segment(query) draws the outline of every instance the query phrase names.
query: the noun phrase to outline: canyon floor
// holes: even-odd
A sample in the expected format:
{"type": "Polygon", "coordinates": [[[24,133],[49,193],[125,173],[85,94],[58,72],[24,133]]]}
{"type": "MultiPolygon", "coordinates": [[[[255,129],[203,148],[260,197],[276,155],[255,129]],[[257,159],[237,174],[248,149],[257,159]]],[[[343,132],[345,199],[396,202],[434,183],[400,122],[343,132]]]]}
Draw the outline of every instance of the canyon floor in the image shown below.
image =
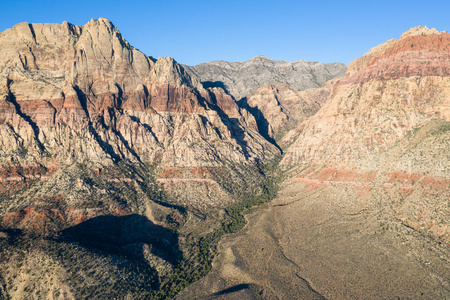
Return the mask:
{"type": "Polygon", "coordinates": [[[276,199],[246,216],[248,223],[242,231],[227,236],[221,240],[218,246],[218,256],[214,259],[212,271],[208,275],[184,290],[177,299],[342,299],[450,299],[450,280],[449,247],[448,243],[436,241],[433,237],[408,225],[395,216],[395,210],[390,210],[386,204],[390,198],[385,194],[384,184],[376,184],[369,190],[347,180],[330,184],[312,185],[304,180],[289,180],[284,182],[276,199]]]}

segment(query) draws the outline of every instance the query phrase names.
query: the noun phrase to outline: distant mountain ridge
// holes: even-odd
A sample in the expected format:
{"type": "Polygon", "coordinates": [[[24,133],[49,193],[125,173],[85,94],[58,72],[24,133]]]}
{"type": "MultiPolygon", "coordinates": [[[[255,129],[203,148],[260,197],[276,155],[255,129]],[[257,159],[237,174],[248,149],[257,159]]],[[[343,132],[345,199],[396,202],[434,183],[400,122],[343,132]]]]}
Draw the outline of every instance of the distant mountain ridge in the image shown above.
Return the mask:
{"type": "Polygon", "coordinates": [[[321,87],[326,82],[337,77],[343,76],[346,71],[346,65],[342,63],[332,63],[308,62],[304,60],[299,60],[292,62],[277,60],[273,60],[264,56],[257,56],[245,62],[214,61],[200,64],[195,66],[184,66],[187,71],[195,76],[207,86],[218,86],[222,87],[226,90],[237,100],[251,95],[259,88],[268,84],[281,84],[286,83],[298,90],[302,90],[321,87]]]}

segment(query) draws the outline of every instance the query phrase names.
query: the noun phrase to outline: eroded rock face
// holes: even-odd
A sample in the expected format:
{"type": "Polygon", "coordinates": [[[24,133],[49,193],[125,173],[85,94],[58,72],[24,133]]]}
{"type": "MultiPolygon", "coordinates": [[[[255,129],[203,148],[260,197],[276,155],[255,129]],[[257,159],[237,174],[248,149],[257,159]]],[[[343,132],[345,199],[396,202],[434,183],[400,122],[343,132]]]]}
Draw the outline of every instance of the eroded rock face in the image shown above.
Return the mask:
{"type": "Polygon", "coordinates": [[[80,26],[69,24],[35,24],[21,23],[0,34],[0,197],[5,200],[0,205],[0,225],[9,228],[18,228],[38,234],[52,234],[93,217],[112,214],[118,216],[135,212],[148,216],[150,220],[155,221],[152,211],[152,198],[145,174],[151,171],[155,185],[159,184],[178,205],[190,207],[202,212],[228,205],[236,200],[217,178],[244,178],[244,169],[272,158],[279,154],[279,150],[259,134],[255,118],[247,111],[239,107],[231,96],[219,88],[205,89],[198,80],[187,73],[182,66],[168,56],[156,59],[145,55],[131,46],[109,20],[101,18],[80,26]],[[104,183],[134,191],[134,196],[115,194],[111,197],[111,186],[99,191],[99,186],[104,183]],[[134,162],[143,173],[137,177],[120,166],[121,161],[134,162]],[[86,182],[80,180],[83,168],[86,172],[86,182]],[[135,198],[141,199],[139,203],[133,203],[135,198]]]}
{"type": "Polygon", "coordinates": [[[244,97],[248,97],[252,94],[259,88],[268,84],[281,84],[285,83],[290,85],[297,90],[302,90],[319,87],[329,80],[344,75],[346,67],[344,64],[336,63],[323,64],[318,62],[308,62],[301,60],[292,62],[272,60],[264,56],[257,56],[246,62],[237,62],[215,61],[201,64],[191,67],[187,67],[188,71],[194,74],[207,86],[216,86],[225,88],[237,101],[244,97]]]}
{"type": "Polygon", "coordinates": [[[296,140],[288,150],[281,164],[288,165],[311,163],[348,167],[378,168],[370,158],[390,148],[412,130],[425,125],[433,118],[440,118],[450,121],[450,59],[448,49],[450,34],[420,27],[409,30],[397,40],[391,40],[374,48],[362,57],[350,63],[346,77],[327,83],[324,87],[325,91],[332,91],[329,99],[314,116],[298,126],[294,131],[290,133],[284,138],[296,140]]]}
{"type": "Polygon", "coordinates": [[[76,26],[65,22],[61,24],[35,24],[21,23],[0,34],[0,130],[1,160],[45,161],[44,153],[53,160],[66,162],[88,160],[105,164],[125,158],[174,167],[210,166],[219,165],[221,157],[236,163],[261,161],[276,154],[277,150],[255,131],[254,120],[218,88],[208,91],[171,58],[152,59],[130,46],[110,20],[102,18],[88,22],[85,26],[76,26]],[[16,155],[21,151],[27,155],[16,155]]]}

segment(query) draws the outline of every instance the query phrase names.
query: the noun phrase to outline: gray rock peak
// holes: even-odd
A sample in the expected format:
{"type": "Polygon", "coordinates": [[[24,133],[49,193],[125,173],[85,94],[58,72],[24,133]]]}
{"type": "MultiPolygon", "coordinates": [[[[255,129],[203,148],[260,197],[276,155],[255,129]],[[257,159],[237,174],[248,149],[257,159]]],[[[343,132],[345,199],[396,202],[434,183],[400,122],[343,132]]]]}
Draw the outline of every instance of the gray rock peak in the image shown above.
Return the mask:
{"type": "Polygon", "coordinates": [[[277,84],[286,83],[298,90],[321,87],[328,80],[345,75],[346,65],[339,63],[331,63],[325,64],[314,61],[310,62],[303,60],[299,60],[292,62],[277,60],[273,60],[265,56],[257,56],[247,61],[241,62],[214,61],[190,67],[186,66],[187,71],[194,75],[209,86],[219,86],[225,89],[237,100],[251,95],[259,88],[267,84],[277,84]]]}

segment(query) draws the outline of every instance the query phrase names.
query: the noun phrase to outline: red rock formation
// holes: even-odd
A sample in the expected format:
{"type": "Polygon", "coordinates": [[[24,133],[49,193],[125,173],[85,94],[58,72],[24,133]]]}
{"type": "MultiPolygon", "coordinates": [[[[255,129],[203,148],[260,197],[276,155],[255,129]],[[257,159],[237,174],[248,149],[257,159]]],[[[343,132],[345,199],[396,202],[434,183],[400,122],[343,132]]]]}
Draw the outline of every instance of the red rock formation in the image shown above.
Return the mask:
{"type": "MultiPolygon", "coordinates": [[[[0,34],[0,130],[5,138],[0,139],[0,144],[6,153],[1,157],[14,156],[21,149],[29,149],[27,160],[42,160],[41,152],[45,151],[61,160],[68,157],[72,160],[88,159],[108,164],[108,160],[120,158],[138,159],[152,163],[160,161],[176,166],[181,159],[183,166],[187,164],[194,166],[199,163],[213,165],[217,159],[212,156],[206,156],[189,146],[194,139],[215,142],[214,154],[244,163],[249,160],[259,161],[276,153],[276,149],[257,133],[254,120],[246,111],[239,109],[233,99],[217,89],[208,91],[171,58],[152,59],[129,45],[109,20],[102,18],[89,22],[83,26],[76,26],[65,22],[61,24],[34,24],[22,23],[0,34]],[[234,148],[240,148],[239,152],[229,153],[234,148]],[[177,153],[169,149],[175,147],[177,153]]],[[[210,148],[206,143],[198,146],[210,148]]]]}
{"type": "Polygon", "coordinates": [[[227,169],[224,176],[240,172],[226,168],[231,164],[243,165],[262,162],[279,154],[278,150],[258,133],[255,119],[246,110],[239,108],[233,99],[219,88],[205,90],[197,79],[190,76],[174,59],[167,57],[156,59],[145,55],[131,46],[109,20],[101,18],[80,26],[69,24],[34,24],[22,23],[0,33],[0,197],[7,199],[0,204],[0,220],[5,227],[20,228],[33,233],[50,234],[96,216],[107,214],[118,215],[136,210],[135,198],[146,199],[138,211],[153,218],[150,201],[142,190],[142,179],[120,173],[109,174],[100,172],[123,160],[156,168],[155,175],[164,174],[170,170],[184,170],[176,177],[170,177],[170,182],[154,181],[164,184],[167,193],[182,204],[200,209],[225,205],[234,200],[208,174],[205,168],[227,169]],[[110,197],[108,193],[98,192],[98,186],[84,183],[79,177],[80,169],[95,170],[95,176],[107,185],[113,184],[136,193],[132,199],[120,196],[110,197]],[[61,203],[52,200],[63,191],[67,194],[61,203]]]}
{"type": "Polygon", "coordinates": [[[344,191],[355,191],[357,196],[353,203],[377,203],[376,212],[382,211],[409,227],[435,238],[440,242],[449,243],[448,211],[445,207],[449,195],[450,171],[448,161],[449,150],[450,92],[450,34],[419,26],[408,31],[397,40],[391,40],[372,49],[366,54],[349,65],[346,76],[327,83],[324,87],[313,92],[328,98],[316,114],[287,134],[281,142],[287,144],[293,141],[281,163],[287,170],[291,170],[292,184],[303,184],[305,193],[340,193],[344,191]]]}

